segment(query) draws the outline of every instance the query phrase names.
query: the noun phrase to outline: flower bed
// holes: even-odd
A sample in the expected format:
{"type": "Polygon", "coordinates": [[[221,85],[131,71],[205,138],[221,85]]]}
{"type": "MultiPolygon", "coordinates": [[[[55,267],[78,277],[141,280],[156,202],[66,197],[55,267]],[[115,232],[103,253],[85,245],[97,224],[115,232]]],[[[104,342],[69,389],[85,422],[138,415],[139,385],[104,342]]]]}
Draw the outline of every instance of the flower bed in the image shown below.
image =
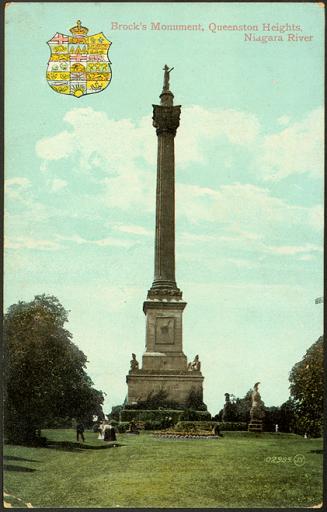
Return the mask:
{"type": "Polygon", "coordinates": [[[219,436],[214,435],[209,433],[208,431],[188,432],[165,431],[160,431],[152,435],[155,437],[161,438],[178,439],[219,439],[219,436]]]}

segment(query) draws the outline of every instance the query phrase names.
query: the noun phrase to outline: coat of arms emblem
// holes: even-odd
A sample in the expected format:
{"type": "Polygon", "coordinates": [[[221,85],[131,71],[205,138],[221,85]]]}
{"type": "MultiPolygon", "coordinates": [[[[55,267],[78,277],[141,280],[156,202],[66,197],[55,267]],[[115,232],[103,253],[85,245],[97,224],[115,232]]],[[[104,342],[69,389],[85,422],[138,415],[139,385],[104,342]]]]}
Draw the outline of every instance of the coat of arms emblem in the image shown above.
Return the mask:
{"type": "Polygon", "coordinates": [[[51,52],[46,75],[48,83],[53,90],[61,94],[71,95],[78,98],[85,95],[101,92],[109,85],[112,76],[109,57],[108,54],[111,43],[102,32],[87,37],[88,28],[82,26],[78,19],[76,26],[70,29],[72,36],[56,33],[52,39],[48,41],[51,52]]]}

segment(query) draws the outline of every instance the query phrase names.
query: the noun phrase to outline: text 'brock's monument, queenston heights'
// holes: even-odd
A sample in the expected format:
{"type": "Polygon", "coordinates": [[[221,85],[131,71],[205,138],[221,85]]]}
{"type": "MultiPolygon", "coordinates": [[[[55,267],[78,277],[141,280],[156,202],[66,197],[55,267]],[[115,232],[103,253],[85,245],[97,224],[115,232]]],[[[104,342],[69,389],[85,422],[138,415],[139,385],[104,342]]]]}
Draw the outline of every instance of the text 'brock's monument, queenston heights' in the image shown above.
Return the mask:
{"type": "Polygon", "coordinates": [[[192,395],[202,402],[203,398],[203,377],[201,373],[199,357],[195,356],[194,360],[188,363],[187,358],[183,352],[183,340],[182,317],[186,303],[183,299],[181,290],[177,287],[175,276],[175,167],[174,140],[180,120],[181,106],[172,104],[174,96],[169,88],[170,70],[165,64],[163,89],[160,95],[160,105],[153,105],[153,123],[158,139],[157,168],[155,251],[154,279],[143,306],[143,310],[146,317],[146,346],[142,358],[141,369],[134,353],[132,356],[131,367],[126,379],[128,386],[127,404],[130,406],[144,401],[153,394],[163,394],[167,400],[175,403],[180,407],[185,407],[192,395]]]}

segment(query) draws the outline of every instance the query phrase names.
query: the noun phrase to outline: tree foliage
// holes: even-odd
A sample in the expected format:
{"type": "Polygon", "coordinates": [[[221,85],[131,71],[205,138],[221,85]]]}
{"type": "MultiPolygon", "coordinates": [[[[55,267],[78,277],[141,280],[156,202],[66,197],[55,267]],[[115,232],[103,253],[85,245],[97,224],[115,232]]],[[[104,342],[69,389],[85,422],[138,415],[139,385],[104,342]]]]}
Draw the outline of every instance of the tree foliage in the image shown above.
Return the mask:
{"type": "Polygon", "coordinates": [[[25,442],[34,439],[37,431],[59,418],[79,418],[85,420],[91,415],[100,413],[103,401],[103,393],[93,388],[93,383],[85,371],[87,360],[86,356],[72,341],[72,334],[63,327],[68,319],[68,313],[55,296],[37,295],[31,303],[21,301],[9,307],[4,319],[5,363],[5,430],[8,440],[25,442]]]}
{"type": "Polygon", "coordinates": [[[243,398],[236,398],[235,403],[236,412],[236,416],[235,420],[242,422],[246,422],[250,421],[250,411],[252,403],[252,394],[253,390],[249,389],[243,398]]]}
{"type": "Polygon", "coordinates": [[[295,364],[290,373],[289,379],[290,383],[290,391],[296,416],[298,429],[301,433],[306,432],[312,435],[320,435],[323,422],[323,405],[324,375],[323,360],[324,340],[321,336],[307,351],[301,361],[295,364]]]}
{"type": "Polygon", "coordinates": [[[252,389],[250,389],[243,398],[234,397],[230,402],[225,402],[224,406],[214,418],[218,421],[233,421],[246,422],[250,421],[250,410],[252,402],[251,395],[252,397],[252,389]]]}
{"type": "Polygon", "coordinates": [[[163,388],[156,391],[150,391],[144,400],[140,400],[136,403],[132,404],[127,404],[123,407],[126,409],[143,409],[147,410],[148,409],[152,410],[160,408],[169,409],[176,409],[180,408],[178,403],[168,398],[169,395],[167,390],[163,388]]]}
{"type": "Polygon", "coordinates": [[[208,407],[204,404],[203,400],[203,396],[202,392],[197,390],[193,387],[192,387],[188,395],[186,402],[186,408],[200,411],[201,410],[206,411],[208,407]]]}

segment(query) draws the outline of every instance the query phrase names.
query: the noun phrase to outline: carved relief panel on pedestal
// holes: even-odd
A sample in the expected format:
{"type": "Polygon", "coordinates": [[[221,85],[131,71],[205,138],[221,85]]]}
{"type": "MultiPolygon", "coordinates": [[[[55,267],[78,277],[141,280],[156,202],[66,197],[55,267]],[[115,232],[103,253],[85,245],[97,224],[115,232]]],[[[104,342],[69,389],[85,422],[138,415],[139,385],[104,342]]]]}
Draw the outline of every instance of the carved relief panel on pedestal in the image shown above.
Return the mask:
{"type": "Polygon", "coordinates": [[[175,318],[171,317],[156,317],[155,340],[155,344],[174,344],[175,338],[175,318]]]}

